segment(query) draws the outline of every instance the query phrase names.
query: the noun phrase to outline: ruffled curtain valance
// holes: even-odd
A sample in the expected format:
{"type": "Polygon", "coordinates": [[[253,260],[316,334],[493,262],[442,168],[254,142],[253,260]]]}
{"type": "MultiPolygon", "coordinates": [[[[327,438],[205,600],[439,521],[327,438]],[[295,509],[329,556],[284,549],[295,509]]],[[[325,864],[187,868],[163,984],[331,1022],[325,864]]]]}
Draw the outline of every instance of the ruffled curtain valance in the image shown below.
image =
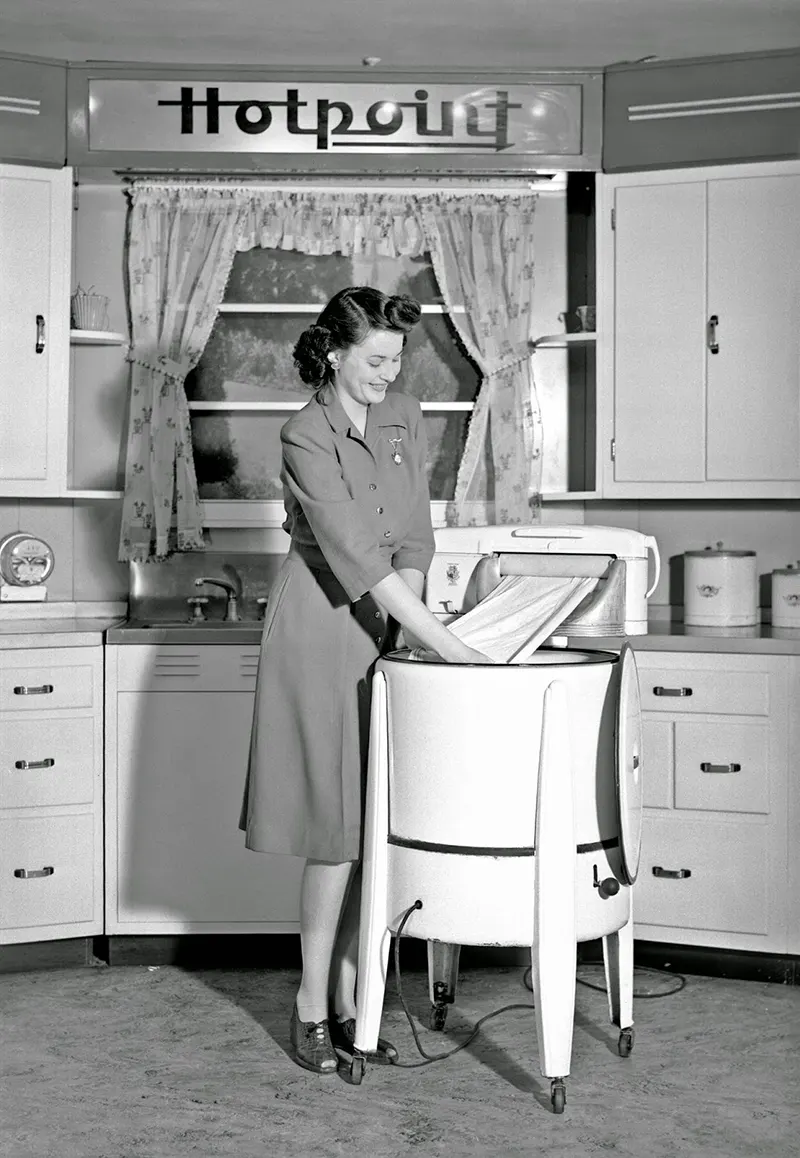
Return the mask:
{"type": "Polygon", "coordinates": [[[156,183],[143,180],[131,182],[128,259],[132,346],[131,408],[120,551],[121,560],[161,558],[176,550],[202,550],[202,519],[193,462],[185,377],[198,362],[213,327],[236,252],[259,246],[319,254],[401,257],[431,252],[436,276],[460,339],[484,376],[469,427],[467,444],[448,518],[449,523],[529,522],[541,475],[541,425],[528,353],[533,289],[533,194],[503,196],[486,194],[284,191],[224,184],[156,183]]]}

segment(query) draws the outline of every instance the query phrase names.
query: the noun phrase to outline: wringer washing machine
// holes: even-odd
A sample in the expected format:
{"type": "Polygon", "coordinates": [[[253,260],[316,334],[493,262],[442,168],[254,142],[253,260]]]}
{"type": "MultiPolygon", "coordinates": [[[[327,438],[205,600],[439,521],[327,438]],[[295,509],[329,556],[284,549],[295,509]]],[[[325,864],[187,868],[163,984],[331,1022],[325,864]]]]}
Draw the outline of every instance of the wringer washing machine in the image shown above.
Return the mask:
{"type": "Polygon", "coordinates": [[[610,1019],[619,1029],[618,1050],[625,1057],[634,1048],[632,887],[638,871],[642,808],[642,728],[637,665],[627,642],[619,654],[565,646],[568,638],[646,633],[646,601],[658,579],[658,549],[651,538],[611,527],[456,528],[440,531],[426,590],[427,605],[447,620],[466,612],[507,574],[595,576],[595,588],[559,628],[559,634],[521,663],[504,665],[413,662],[406,650],[379,659],[373,683],[365,823],[356,1034],[350,1077],[357,1084],[376,1045],[384,1000],[390,939],[417,900],[422,904],[408,919],[407,934],[428,941],[431,1028],[442,1029],[456,989],[460,945],[530,946],[541,1075],[550,1078],[553,1111],[563,1112],[572,1047],[578,942],[602,938],[610,1019]],[[647,590],[648,547],[654,551],[657,577],[647,590]]]}

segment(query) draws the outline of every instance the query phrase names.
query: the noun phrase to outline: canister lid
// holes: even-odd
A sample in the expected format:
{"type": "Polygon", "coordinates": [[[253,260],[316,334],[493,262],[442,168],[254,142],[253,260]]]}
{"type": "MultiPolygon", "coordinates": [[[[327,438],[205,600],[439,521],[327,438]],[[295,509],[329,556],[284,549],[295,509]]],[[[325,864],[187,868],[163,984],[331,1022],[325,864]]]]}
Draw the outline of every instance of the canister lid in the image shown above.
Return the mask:
{"type": "Polygon", "coordinates": [[[701,550],[691,550],[684,553],[686,556],[693,557],[752,557],[756,555],[756,551],[748,550],[724,549],[722,542],[717,542],[715,548],[707,547],[701,550]]]}
{"type": "Polygon", "coordinates": [[[772,574],[791,575],[800,575],[800,560],[798,563],[790,564],[783,568],[777,568],[773,570],[772,574]]]}

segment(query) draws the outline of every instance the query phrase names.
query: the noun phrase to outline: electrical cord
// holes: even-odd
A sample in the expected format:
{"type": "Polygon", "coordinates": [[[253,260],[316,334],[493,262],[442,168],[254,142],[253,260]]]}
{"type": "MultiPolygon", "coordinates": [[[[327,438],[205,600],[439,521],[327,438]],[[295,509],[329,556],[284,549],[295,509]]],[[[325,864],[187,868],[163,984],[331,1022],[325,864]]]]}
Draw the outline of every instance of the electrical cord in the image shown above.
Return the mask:
{"type": "MultiPolygon", "coordinates": [[[[430,1055],[424,1048],[403,992],[400,965],[400,944],[404,929],[412,913],[423,908],[423,902],[418,899],[405,912],[397,929],[394,946],[394,963],[398,996],[412,1032],[417,1049],[425,1061],[405,1063],[395,1059],[392,1063],[396,1068],[420,1068],[453,1056],[471,1044],[484,1024],[491,1019],[509,1011],[519,1009],[532,1010],[536,1007],[531,1003],[509,1004],[485,1015],[476,1022],[466,1039],[448,1051],[430,1055]]],[[[667,997],[683,989],[686,983],[686,977],[666,970],[649,967],[639,967],[634,971],[661,975],[665,974],[677,980],[678,984],[669,990],[658,993],[632,993],[635,999],[667,997]]],[[[576,981],[588,988],[607,993],[607,988],[577,976],[576,981]]],[[[532,967],[528,966],[523,976],[523,984],[532,992],[532,967]]]]}

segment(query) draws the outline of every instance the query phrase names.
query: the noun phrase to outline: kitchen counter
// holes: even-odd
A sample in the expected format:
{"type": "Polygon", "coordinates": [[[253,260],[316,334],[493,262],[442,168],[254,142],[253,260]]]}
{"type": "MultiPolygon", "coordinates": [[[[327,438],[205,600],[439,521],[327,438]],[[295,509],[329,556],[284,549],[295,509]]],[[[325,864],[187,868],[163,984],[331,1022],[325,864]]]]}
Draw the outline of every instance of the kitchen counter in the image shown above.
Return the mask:
{"type": "MultiPolygon", "coordinates": [[[[800,629],[773,627],[767,624],[751,627],[696,627],[670,621],[657,621],[649,623],[647,635],[628,637],[634,651],[661,651],[800,655],[800,629]]],[[[573,637],[569,643],[572,648],[584,646],[614,650],[620,647],[620,637],[595,637],[583,640],[573,637]]]]}
{"type": "Polygon", "coordinates": [[[106,632],[120,623],[121,617],[108,618],[67,617],[0,619],[0,650],[63,647],[84,647],[102,644],[106,632]]]}

